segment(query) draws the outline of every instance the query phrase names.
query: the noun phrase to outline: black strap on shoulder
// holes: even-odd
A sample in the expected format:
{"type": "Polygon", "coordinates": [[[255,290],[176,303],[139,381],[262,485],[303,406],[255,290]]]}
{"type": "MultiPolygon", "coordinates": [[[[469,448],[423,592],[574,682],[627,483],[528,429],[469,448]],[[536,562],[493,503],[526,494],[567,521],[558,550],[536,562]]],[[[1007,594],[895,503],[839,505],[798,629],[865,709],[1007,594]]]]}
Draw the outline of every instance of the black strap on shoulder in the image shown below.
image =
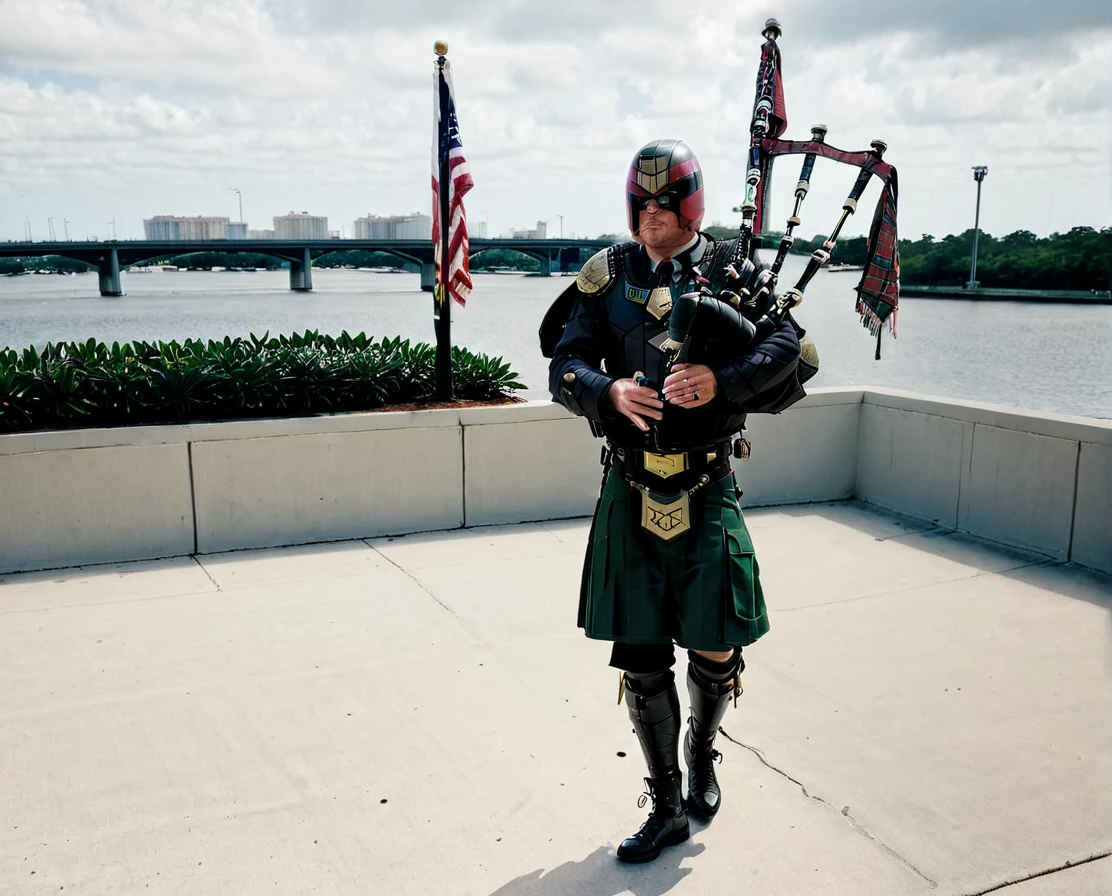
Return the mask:
{"type": "Polygon", "coordinates": [[[626,261],[628,253],[637,249],[639,244],[631,240],[616,244],[609,249],[613,263],[613,275],[615,280],[625,272],[627,267],[626,261]]]}
{"type": "MultiPolygon", "coordinates": [[[[538,333],[543,358],[551,359],[581,294],[574,280],[555,299],[544,316],[538,333]]],[[[612,288],[617,279],[625,272],[627,251],[638,246],[633,240],[607,247],[607,261],[610,273],[610,284],[595,296],[604,297],[612,288]]]]}

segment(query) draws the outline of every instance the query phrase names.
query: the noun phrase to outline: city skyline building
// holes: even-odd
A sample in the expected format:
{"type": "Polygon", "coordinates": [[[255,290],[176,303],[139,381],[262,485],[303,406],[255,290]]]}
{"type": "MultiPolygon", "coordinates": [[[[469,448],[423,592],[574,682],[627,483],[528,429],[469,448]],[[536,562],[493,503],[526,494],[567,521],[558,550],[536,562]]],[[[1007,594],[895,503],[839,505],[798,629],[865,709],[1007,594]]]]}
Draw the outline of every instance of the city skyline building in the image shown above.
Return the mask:
{"type": "Polygon", "coordinates": [[[319,240],[330,239],[327,216],[310,215],[307,211],[296,213],[291,210],[287,215],[273,217],[275,239],[292,240],[298,239],[319,240]]]}
{"type": "MultiPolygon", "coordinates": [[[[328,217],[292,211],[286,215],[273,217],[274,228],[251,228],[247,222],[236,222],[225,216],[199,216],[157,215],[143,220],[145,239],[162,241],[276,239],[297,240],[342,239],[341,232],[328,230],[328,217]]],[[[432,221],[430,216],[422,213],[383,216],[368,214],[353,221],[352,239],[402,239],[425,240],[432,238],[432,221]]],[[[508,236],[518,239],[542,239],[546,237],[546,221],[538,221],[535,229],[513,229],[508,236]]],[[[488,225],[485,220],[469,223],[470,236],[481,239],[488,237],[488,225]]]]}
{"type": "Polygon", "coordinates": [[[432,229],[432,221],[430,216],[419,213],[395,216],[378,216],[369,214],[365,217],[357,218],[353,223],[353,239],[431,239],[432,229]]]}
{"type": "Polygon", "coordinates": [[[536,228],[529,230],[511,230],[511,239],[547,239],[547,221],[538,220],[536,224],[536,228]]]}
{"type": "Polygon", "coordinates": [[[229,238],[230,219],[225,217],[157,215],[150,219],[144,219],[144,232],[147,240],[204,240],[229,238]]]}

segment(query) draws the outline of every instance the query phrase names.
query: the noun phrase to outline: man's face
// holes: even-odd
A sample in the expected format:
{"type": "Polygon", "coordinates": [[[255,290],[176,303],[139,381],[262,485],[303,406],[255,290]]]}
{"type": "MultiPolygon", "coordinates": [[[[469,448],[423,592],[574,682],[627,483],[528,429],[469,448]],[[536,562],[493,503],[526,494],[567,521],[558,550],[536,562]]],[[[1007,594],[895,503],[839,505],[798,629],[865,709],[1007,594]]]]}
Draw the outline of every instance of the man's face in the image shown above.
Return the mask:
{"type": "Polygon", "coordinates": [[[667,250],[690,239],[690,233],[681,227],[675,212],[661,208],[656,200],[650,200],[639,216],[639,241],[650,248],[667,250]]]}

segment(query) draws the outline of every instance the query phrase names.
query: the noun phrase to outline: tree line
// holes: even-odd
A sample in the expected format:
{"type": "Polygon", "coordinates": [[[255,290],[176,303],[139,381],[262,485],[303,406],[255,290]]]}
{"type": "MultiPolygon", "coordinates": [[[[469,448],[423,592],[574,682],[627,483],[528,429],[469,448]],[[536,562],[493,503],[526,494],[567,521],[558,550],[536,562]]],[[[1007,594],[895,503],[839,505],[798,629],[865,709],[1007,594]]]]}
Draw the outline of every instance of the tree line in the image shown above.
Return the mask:
{"type": "MultiPolygon", "coordinates": [[[[995,237],[982,230],[979,235],[976,277],[982,287],[1103,291],[1112,289],[1112,226],[1099,229],[1081,226],[1040,238],[1030,231],[1019,230],[1002,237],[995,237]]],[[[975,230],[971,228],[962,233],[948,235],[940,239],[925,233],[918,240],[903,239],[899,241],[901,282],[910,285],[962,287],[969,279],[975,230]]],[[[830,264],[864,265],[867,259],[867,237],[861,236],[838,240],[832,254],[830,264]]],[[[792,250],[793,254],[809,254],[822,245],[827,235],[817,234],[810,240],[797,239],[792,250]]],[[[765,245],[773,249],[778,245],[782,232],[765,233],[765,245]]],[[[737,235],[735,230],[711,227],[712,235],[725,237],[737,235]]]]}

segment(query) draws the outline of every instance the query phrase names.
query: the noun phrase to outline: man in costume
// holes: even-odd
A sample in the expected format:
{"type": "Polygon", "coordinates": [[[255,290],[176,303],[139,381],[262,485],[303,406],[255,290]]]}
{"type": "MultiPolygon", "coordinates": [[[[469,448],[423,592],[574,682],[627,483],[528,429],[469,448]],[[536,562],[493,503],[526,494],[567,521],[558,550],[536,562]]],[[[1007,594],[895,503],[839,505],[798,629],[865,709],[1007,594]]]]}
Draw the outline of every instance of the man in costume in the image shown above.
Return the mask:
{"type": "MultiPolygon", "coordinates": [[[[738,241],[717,241],[698,230],[704,214],[702,171],[689,146],[676,140],[657,140],[640,149],[627,177],[627,214],[633,241],[611,247],[593,256],[549,311],[541,330],[542,349],[550,359],[550,388],[555,400],[590,420],[594,434],[605,436],[603,489],[594,516],[583,572],[578,622],[588,637],[614,641],[610,664],[621,671],[619,703],[623,696],[647,765],[651,813],[638,832],[620,844],[617,854],[622,861],[648,861],[689,836],[688,814],[709,821],[723,800],[714,770],[716,733],[729,702],[740,695],[741,649],[766,633],[769,627],[754,551],[740,509],[729,458],[749,448],[740,437],[748,411],[779,411],[803,395],[798,370],[802,331],[789,316],[760,344],[719,342],[714,351],[691,347],[690,363],[672,364],[676,343],[668,341],[671,310],[675,299],[703,284],[716,294],[722,287],[738,241]],[[683,747],[689,777],[685,801],[678,758],[681,714],[674,672],[675,644],[688,650],[687,681],[691,707],[683,747]]],[[[748,283],[755,285],[763,266],[746,264],[748,283]]]]}

